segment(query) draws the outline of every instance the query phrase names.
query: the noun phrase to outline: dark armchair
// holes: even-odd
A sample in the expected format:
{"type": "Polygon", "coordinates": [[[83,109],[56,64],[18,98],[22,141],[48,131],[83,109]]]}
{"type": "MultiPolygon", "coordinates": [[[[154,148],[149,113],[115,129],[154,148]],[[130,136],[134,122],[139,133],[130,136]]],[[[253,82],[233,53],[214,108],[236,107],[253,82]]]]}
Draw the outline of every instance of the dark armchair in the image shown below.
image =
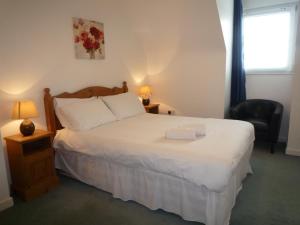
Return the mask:
{"type": "Polygon", "coordinates": [[[271,142],[271,152],[274,153],[274,147],[278,140],[282,117],[283,111],[283,107],[281,103],[269,100],[257,99],[250,99],[252,100],[247,100],[232,108],[230,112],[231,118],[233,119],[247,121],[253,124],[255,129],[255,136],[257,140],[262,140],[271,142]]]}

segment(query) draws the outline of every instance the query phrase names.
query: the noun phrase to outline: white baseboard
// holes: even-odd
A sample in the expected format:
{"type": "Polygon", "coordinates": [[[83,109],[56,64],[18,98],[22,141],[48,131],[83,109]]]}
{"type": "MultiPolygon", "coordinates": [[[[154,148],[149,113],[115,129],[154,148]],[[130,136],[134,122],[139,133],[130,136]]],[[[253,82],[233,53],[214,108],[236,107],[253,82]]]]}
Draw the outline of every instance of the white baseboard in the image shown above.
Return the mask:
{"type": "Polygon", "coordinates": [[[0,200],[0,211],[2,211],[13,206],[14,204],[13,199],[10,197],[6,198],[8,199],[0,200]]]}
{"type": "Polygon", "coordinates": [[[295,156],[299,156],[300,158],[300,149],[289,148],[289,146],[286,151],[287,156],[288,155],[295,156]]]}

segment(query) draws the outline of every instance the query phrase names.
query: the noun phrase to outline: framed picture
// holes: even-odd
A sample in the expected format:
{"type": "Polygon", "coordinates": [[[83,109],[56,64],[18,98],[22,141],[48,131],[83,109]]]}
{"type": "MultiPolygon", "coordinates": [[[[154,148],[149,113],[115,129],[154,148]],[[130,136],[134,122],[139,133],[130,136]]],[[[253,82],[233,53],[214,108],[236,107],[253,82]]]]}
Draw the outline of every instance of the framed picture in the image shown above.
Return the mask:
{"type": "Polygon", "coordinates": [[[86,20],[81,18],[73,18],[73,31],[74,35],[75,57],[78,59],[105,59],[105,50],[104,31],[104,27],[103,23],[98,22],[90,20],[86,20]]]}

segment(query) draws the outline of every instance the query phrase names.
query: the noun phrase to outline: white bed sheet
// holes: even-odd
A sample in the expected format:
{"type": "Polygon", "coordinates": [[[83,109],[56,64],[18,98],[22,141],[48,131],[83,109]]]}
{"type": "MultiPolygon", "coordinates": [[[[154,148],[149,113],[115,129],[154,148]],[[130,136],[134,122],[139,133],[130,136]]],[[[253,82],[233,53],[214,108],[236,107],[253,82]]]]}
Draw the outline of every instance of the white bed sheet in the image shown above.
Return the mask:
{"type": "Polygon", "coordinates": [[[150,114],[145,113],[140,115],[119,121],[103,125],[88,131],[73,131],[65,129],[57,133],[54,143],[55,148],[62,148],[83,153],[114,162],[133,168],[142,168],[176,177],[186,180],[199,186],[204,186],[213,191],[222,192],[227,185],[230,178],[233,172],[243,155],[248,151],[248,147],[254,140],[254,130],[252,125],[246,122],[227,120],[167,116],[150,114]],[[169,140],[164,138],[166,130],[180,126],[186,126],[189,125],[202,124],[206,126],[206,135],[194,141],[188,140],[169,140]]]}
{"type": "MultiPolygon", "coordinates": [[[[235,121],[179,117],[145,114],[139,116],[105,125],[87,132],[74,132],[67,130],[59,131],[55,139],[54,144],[57,151],[56,158],[56,166],[77,179],[111,193],[117,198],[124,200],[133,200],[146,206],[151,209],[160,209],[177,214],[186,220],[202,222],[208,225],[228,225],[231,211],[238,193],[241,188],[242,181],[251,170],[249,162],[253,146],[254,134],[253,127],[247,123],[235,121]],[[212,171],[207,170],[198,172],[204,176],[204,181],[199,178],[195,179],[185,175],[185,169],[204,169],[199,167],[187,165],[187,160],[200,163],[205,162],[204,156],[215,165],[219,162],[223,165],[230,165],[230,174],[223,173],[225,184],[213,189],[208,188],[214,182],[204,183],[210,180],[205,177],[214,176],[218,168],[212,171]],[[205,137],[194,142],[188,141],[170,141],[163,138],[166,129],[196,123],[206,125],[207,133],[205,137]],[[179,157],[179,169],[176,173],[172,172],[174,165],[171,157],[179,157]],[[158,167],[152,167],[163,163],[168,170],[159,171],[158,167]],[[154,157],[150,157],[150,163],[141,158],[146,152],[146,160],[151,154],[152,149],[154,157]],[[135,146],[132,153],[130,152],[130,148],[135,146]],[[163,159],[158,158],[160,153],[163,159]],[[113,152],[113,157],[108,157],[113,152]],[[114,147],[110,147],[111,141],[114,147]],[[196,160],[198,156],[202,160],[196,160]],[[130,158],[129,162],[125,161],[130,158]]],[[[192,174],[198,175],[195,170],[192,174]]]]}

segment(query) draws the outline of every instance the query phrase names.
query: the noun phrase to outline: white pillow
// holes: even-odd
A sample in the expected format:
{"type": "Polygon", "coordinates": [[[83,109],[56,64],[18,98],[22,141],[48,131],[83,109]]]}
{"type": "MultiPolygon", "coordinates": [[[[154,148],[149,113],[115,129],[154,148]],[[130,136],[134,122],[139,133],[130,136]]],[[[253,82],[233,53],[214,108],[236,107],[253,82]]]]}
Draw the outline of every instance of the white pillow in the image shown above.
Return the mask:
{"type": "Polygon", "coordinates": [[[54,105],[55,113],[60,122],[62,126],[68,128],[71,126],[68,122],[63,116],[61,113],[61,112],[60,108],[66,105],[67,105],[80,102],[84,102],[97,99],[97,97],[92,97],[90,98],[54,98],[54,102],[53,100],[54,105]]]}
{"type": "Polygon", "coordinates": [[[116,120],[116,118],[103,102],[101,99],[94,99],[94,100],[79,102],[74,103],[65,105],[59,108],[61,114],[67,122],[69,129],[76,130],[88,130],[95,127],[102,125],[106,123],[112,122],[116,120]]]}
{"type": "Polygon", "coordinates": [[[126,93],[122,94],[102,97],[103,100],[117,118],[119,120],[129,117],[131,117],[140,114],[145,113],[145,109],[141,102],[136,95],[135,95],[131,93],[126,93]]]}

